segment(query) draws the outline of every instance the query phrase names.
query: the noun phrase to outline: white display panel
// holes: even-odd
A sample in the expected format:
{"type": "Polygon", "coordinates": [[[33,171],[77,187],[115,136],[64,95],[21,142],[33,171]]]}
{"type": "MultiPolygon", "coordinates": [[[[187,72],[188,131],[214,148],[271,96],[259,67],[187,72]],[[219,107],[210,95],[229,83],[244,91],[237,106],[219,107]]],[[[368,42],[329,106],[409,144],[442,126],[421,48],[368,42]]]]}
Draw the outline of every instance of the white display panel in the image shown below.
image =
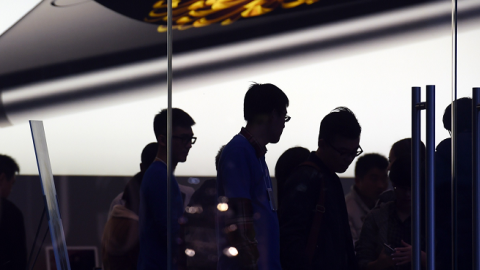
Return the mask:
{"type": "Polygon", "coordinates": [[[44,195],[49,227],[53,249],[55,255],[56,269],[63,270],[70,270],[70,265],[65,241],[65,237],[62,222],[58,205],[57,196],[50,161],[46,139],[43,123],[42,121],[30,121],[31,133],[33,141],[35,153],[37,159],[38,169],[42,184],[42,188],[44,195]]]}

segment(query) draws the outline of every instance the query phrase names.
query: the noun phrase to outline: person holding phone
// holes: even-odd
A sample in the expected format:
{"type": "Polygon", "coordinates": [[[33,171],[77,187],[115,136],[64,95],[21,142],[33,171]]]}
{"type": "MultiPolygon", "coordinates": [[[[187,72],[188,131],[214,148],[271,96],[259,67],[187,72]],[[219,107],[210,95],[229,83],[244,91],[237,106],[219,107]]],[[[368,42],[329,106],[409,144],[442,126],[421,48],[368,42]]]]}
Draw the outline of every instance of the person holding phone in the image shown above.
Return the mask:
{"type": "MultiPolygon", "coordinates": [[[[402,157],[393,162],[390,172],[390,179],[394,188],[396,200],[383,204],[369,213],[364,222],[360,236],[355,247],[359,270],[391,269],[411,269],[412,252],[411,239],[411,157],[402,157]]],[[[426,264],[426,253],[421,250],[421,264],[424,268],[426,264]]],[[[425,242],[422,234],[421,241],[422,250],[425,242]]]]}
{"type": "Polygon", "coordinates": [[[361,155],[363,151],[360,144],[361,127],[354,113],[346,107],[337,107],[321,120],[316,150],[311,152],[307,160],[295,169],[288,178],[285,184],[282,206],[279,210],[280,234],[280,257],[283,270],[304,270],[311,269],[334,270],[355,270],[357,267],[346,205],[341,181],[337,174],[345,172],[357,156],[361,155]]]}

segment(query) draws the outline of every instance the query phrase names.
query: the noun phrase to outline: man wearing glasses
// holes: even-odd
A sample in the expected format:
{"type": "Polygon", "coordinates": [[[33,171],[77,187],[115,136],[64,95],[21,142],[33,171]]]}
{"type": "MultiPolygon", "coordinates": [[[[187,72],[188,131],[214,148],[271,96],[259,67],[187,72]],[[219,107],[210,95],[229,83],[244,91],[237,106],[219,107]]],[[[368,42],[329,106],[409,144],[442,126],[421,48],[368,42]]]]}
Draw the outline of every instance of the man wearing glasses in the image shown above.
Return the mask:
{"type": "Polygon", "coordinates": [[[308,161],[299,166],[291,175],[285,185],[285,193],[282,207],[279,211],[281,247],[281,262],[284,270],[294,269],[299,270],[303,269],[346,270],[356,269],[355,256],[342,185],[339,178],[336,174],[345,172],[355,157],[360,155],[363,151],[359,145],[361,128],[353,112],[344,107],[337,107],[321,121],[317,150],[311,153],[308,161]]]}
{"type": "MultiPolygon", "coordinates": [[[[140,190],[139,231],[140,249],[138,261],[138,269],[166,269],[167,265],[167,167],[167,110],[163,109],[160,113],[155,116],[154,123],[154,130],[158,143],[158,150],[157,155],[154,161],[147,170],[144,175],[140,190]]],[[[192,127],[195,123],[193,119],[187,113],[180,109],[172,108],[172,168],[175,170],[177,163],[186,161],[189,151],[196,139],[193,135],[192,127]]],[[[171,180],[171,210],[172,238],[173,269],[178,269],[179,263],[178,257],[182,254],[178,252],[180,233],[180,223],[184,209],[184,205],[179,186],[173,174],[171,180]]]]}
{"type": "Polygon", "coordinates": [[[221,156],[217,172],[217,183],[219,206],[217,227],[219,259],[217,269],[222,270],[251,269],[281,270],[280,259],[279,227],[273,188],[268,168],[265,161],[266,145],[270,143],[277,143],[280,139],[286,122],[290,120],[286,110],[289,104],[289,100],[282,90],[271,84],[253,84],[246,93],[244,101],[244,117],[248,124],[225,146],[221,156]],[[228,203],[228,209],[220,206],[228,203]]]}

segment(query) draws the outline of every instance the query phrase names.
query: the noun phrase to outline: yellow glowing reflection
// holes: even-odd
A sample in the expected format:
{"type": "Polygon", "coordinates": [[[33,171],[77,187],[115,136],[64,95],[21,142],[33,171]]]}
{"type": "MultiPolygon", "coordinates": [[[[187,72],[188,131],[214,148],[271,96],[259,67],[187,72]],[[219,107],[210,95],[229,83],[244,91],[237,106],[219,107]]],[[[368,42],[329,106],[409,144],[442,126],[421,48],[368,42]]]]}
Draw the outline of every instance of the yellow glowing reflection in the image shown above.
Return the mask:
{"type": "MultiPolygon", "coordinates": [[[[184,30],[193,27],[203,27],[211,24],[218,23],[222,25],[228,25],[242,18],[261,16],[270,12],[277,8],[288,9],[297,7],[304,4],[309,5],[314,4],[320,0],[172,0],[172,6],[173,10],[172,13],[173,29],[184,30]]],[[[153,5],[152,9],[144,20],[151,23],[163,23],[158,28],[158,32],[166,32],[167,28],[166,24],[167,18],[167,0],[160,0],[153,5]]]]}
{"type": "Polygon", "coordinates": [[[226,203],[219,203],[217,206],[217,208],[218,210],[223,212],[228,210],[228,204],[226,203]]]}

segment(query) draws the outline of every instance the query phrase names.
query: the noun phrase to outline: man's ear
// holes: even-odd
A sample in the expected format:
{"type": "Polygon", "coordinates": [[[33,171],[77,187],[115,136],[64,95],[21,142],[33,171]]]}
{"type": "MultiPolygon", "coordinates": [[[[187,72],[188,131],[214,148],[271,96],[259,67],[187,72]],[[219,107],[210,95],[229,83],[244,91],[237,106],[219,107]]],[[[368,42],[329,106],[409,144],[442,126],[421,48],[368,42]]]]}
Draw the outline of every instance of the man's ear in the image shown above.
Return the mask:
{"type": "Polygon", "coordinates": [[[167,145],[167,137],[165,135],[161,134],[157,137],[157,141],[160,146],[166,147],[167,145]]]}
{"type": "Polygon", "coordinates": [[[256,125],[259,125],[270,122],[271,118],[271,114],[259,114],[261,115],[256,115],[253,120],[254,121],[250,121],[256,125]]]}
{"type": "Polygon", "coordinates": [[[318,147],[322,149],[325,147],[325,142],[323,138],[320,138],[318,141],[318,147]]]}
{"type": "Polygon", "coordinates": [[[8,180],[5,174],[6,173],[1,173],[0,176],[0,182],[2,182],[8,180]]]}

